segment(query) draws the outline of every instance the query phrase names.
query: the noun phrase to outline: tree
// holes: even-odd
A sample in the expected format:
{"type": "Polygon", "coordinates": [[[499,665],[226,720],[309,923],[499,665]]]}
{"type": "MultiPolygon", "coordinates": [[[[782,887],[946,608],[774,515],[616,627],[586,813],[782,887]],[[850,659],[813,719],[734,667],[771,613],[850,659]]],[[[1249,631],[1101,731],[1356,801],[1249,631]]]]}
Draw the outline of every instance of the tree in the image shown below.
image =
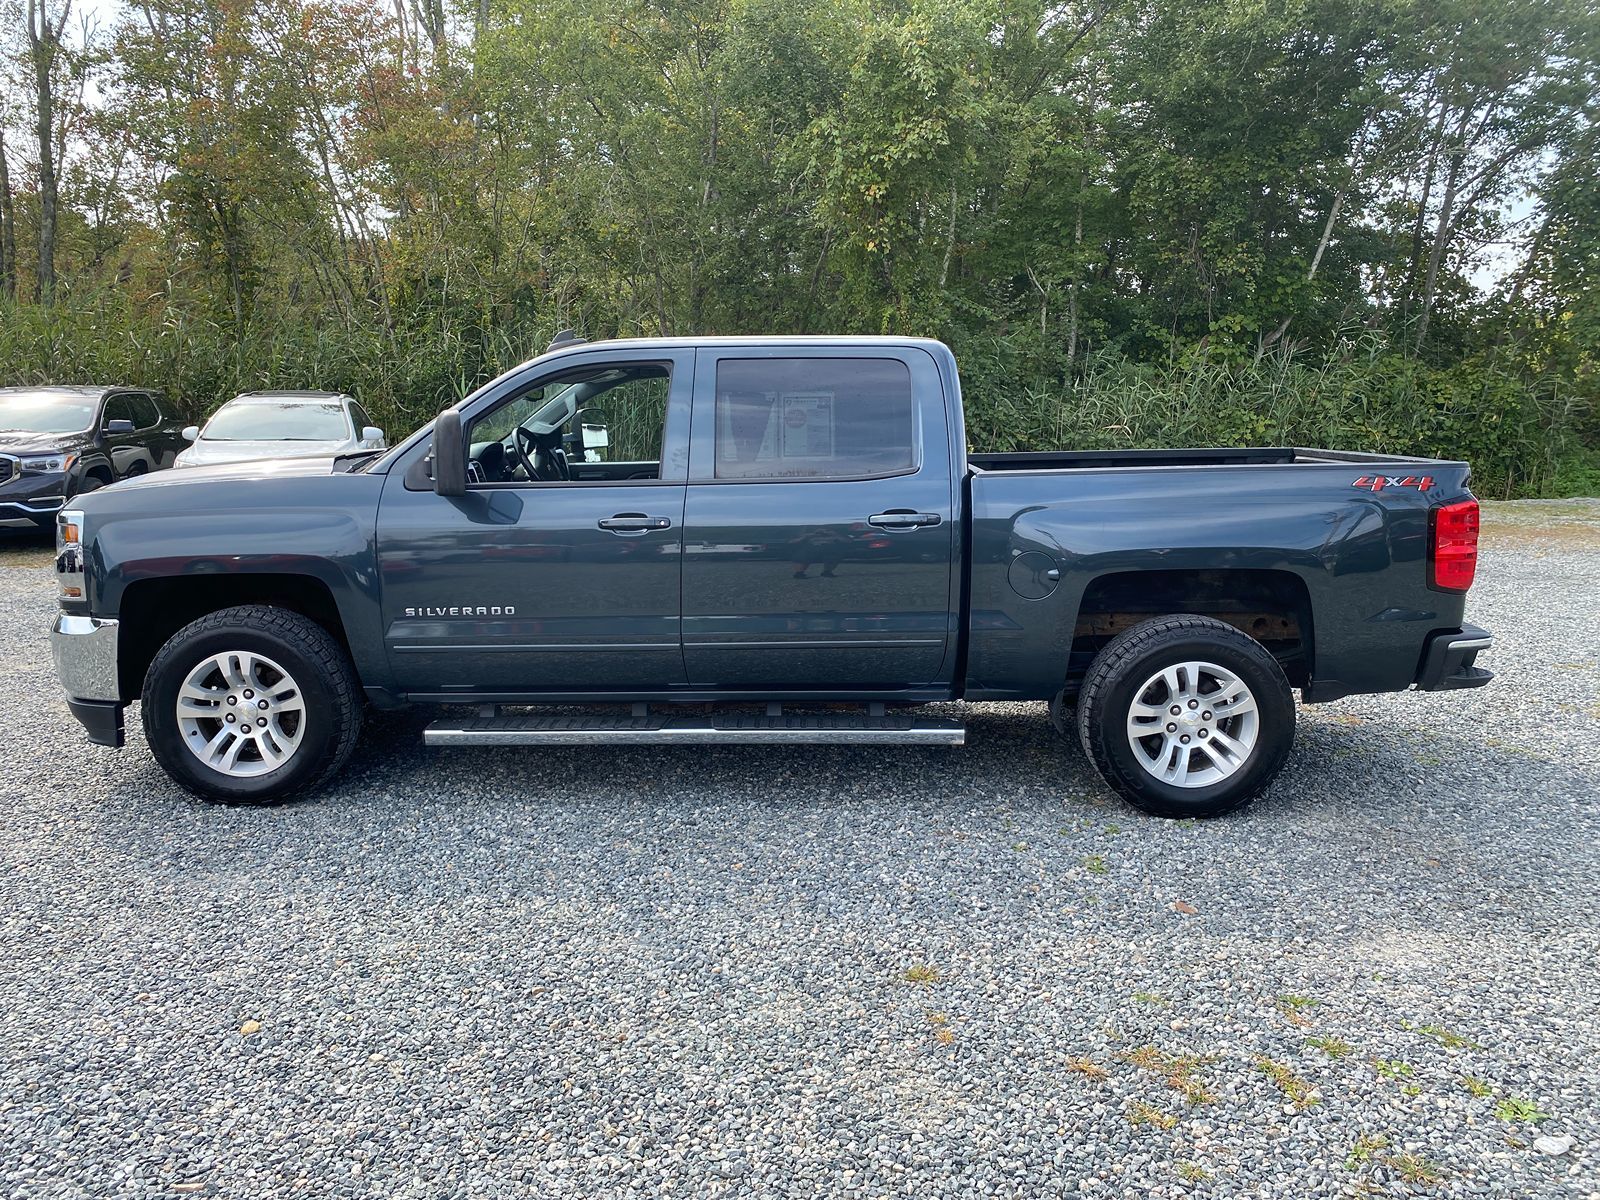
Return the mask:
{"type": "Polygon", "coordinates": [[[56,108],[57,69],[65,57],[62,36],[72,8],[72,0],[62,0],[53,16],[47,0],[26,0],[26,32],[29,63],[32,73],[39,184],[38,253],[35,287],[35,298],[46,305],[54,301],[56,286],[55,257],[59,196],[56,108]]]}

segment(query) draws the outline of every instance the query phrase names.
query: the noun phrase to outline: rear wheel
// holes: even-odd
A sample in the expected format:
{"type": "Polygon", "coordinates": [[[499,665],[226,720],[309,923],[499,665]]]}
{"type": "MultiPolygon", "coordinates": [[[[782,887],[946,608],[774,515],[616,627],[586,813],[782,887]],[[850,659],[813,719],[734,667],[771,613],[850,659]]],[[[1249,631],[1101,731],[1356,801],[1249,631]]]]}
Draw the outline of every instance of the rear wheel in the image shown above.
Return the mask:
{"type": "Polygon", "coordinates": [[[1106,783],[1136,807],[1160,816],[1215,816],[1241,807],[1267,788],[1281,769],[1294,740],[1294,703],[1289,684],[1276,660],[1256,641],[1233,627],[1205,616],[1180,615],[1146,621],[1109,642],[1089,667],[1078,698],[1077,721],[1080,740],[1106,783]]]}
{"type": "Polygon", "coordinates": [[[226,609],[203,617],[180,630],[159,650],[147,674],[142,696],[142,719],[151,750],[168,774],[188,790],[207,799],[244,803],[274,802],[316,788],[343,767],[354,748],[361,722],[356,677],[342,646],[322,626],[291,610],[254,605],[226,609]]]}

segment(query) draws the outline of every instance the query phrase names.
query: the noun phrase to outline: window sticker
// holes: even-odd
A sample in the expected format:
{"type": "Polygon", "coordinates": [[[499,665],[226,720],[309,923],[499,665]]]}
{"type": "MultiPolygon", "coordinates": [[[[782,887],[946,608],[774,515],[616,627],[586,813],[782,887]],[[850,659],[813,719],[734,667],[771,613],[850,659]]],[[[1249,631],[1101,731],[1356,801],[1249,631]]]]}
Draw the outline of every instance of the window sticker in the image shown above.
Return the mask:
{"type": "Polygon", "coordinates": [[[834,392],[788,392],[781,395],[782,422],[781,431],[782,458],[826,458],[834,455],[834,392]]]}

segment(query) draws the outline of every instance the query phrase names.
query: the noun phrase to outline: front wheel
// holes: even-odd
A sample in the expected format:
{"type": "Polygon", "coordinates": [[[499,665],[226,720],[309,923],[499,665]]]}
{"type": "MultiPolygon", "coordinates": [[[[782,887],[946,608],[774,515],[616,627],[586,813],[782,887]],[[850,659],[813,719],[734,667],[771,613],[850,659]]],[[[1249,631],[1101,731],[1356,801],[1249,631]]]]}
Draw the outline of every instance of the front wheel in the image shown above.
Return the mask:
{"type": "Polygon", "coordinates": [[[1206,616],[1180,615],[1148,620],[1118,636],[1101,651],[1088,669],[1079,695],[1077,721],[1080,740],[1105,782],[1133,805],[1152,814],[1171,817],[1211,817],[1239,808],[1264,791],[1278,774],[1292,746],[1295,714],[1292,692],[1279,664],[1258,642],[1233,627],[1206,616]]]}
{"type": "Polygon", "coordinates": [[[359,733],[361,713],[355,674],[343,647],[322,626],[291,610],[252,604],[218,611],[185,626],[160,649],[148,670],[142,694],[142,721],[152,752],[169,775],[188,790],[206,799],[239,803],[267,803],[316,788],[340,770],[351,755],[359,733]]]}

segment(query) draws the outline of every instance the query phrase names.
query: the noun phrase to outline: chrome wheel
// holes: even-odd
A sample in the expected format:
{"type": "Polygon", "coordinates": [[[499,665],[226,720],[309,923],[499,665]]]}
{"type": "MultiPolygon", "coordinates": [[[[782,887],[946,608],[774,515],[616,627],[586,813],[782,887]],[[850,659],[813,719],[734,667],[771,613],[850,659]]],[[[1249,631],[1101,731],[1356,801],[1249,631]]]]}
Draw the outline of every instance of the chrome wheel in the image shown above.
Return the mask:
{"type": "Polygon", "coordinates": [[[1242,768],[1255,748],[1261,726],[1255,698],[1246,684],[1235,673],[1210,662],[1185,662],[1162,668],[1137,690],[1127,718],[1127,734],[1136,759],[1147,773],[1168,785],[1197,789],[1224,781],[1242,768]]]}
{"type": "Polygon", "coordinates": [[[187,674],[176,699],[176,714],[183,743],[202,764],[222,774],[239,778],[260,776],[286,765],[299,747],[305,727],[305,705],[300,689],[292,677],[275,661],[247,650],[215,654],[201,661],[187,674]]]}

